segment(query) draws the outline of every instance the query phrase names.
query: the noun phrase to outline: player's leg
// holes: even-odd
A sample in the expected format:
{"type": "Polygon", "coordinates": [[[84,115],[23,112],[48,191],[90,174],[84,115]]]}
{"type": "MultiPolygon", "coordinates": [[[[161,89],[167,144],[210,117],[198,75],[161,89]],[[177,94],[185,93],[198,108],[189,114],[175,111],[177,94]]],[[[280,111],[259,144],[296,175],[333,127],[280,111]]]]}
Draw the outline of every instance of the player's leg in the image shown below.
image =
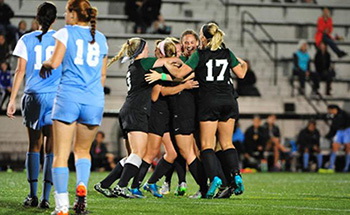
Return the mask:
{"type": "Polygon", "coordinates": [[[344,143],[344,134],[343,130],[338,130],[336,133],[335,138],[334,136],[334,141],[332,145],[332,151],[330,156],[329,167],[330,170],[334,170],[335,169],[336,155],[336,154],[341,146],[342,143],[344,143]]]}
{"type": "Polygon", "coordinates": [[[345,165],[343,171],[343,172],[347,172],[349,171],[350,161],[350,142],[349,142],[345,144],[345,154],[346,152],[345,159],[345,165]]]}
{"type": "Polygon", "coordinates": [[[43,133],[46,138],[44,145],[44,149],[45,155],[44,155],[43,176],[43,187],[40,205],[41,208],[49,208],[49,199],[51,188],[53,183],[52,178],[52,172],[53,152],[53,130],[52,125],[48,125],[43,127],[43,133]]]}
{"type": "Polygon", "coordinates": [[[303,151],[303,169],[304,171],[308,170],[309,160],[309,148],[307,147],[305,147],[303,151]]]}
{"type": "Polygon", "coordinates": [[[178,176],[178,185],[174,193],[174,194],[178,196],[184,196],[187,190],[186,175],[186,161],[180,154],[176,159],[174,163],[174,165],[176,172],[178,176]]]}
{"type": "Polygon", "coordinates": [[[340,143],[334,142],[332,145],[332,151],[330,157],[329,169],[330,169],[334,170],[335,166],[336,158],[336,154],[338,151],[341,145],[340,143]]]}
{"type": "Polygon", "coordinates": [[[132,131],[128,133],[128,138],[130,145],[131,149],[131,153],[126,160],[122,174],[117,186],[114,189],[114,193],[119,196],[121,196],[127,198],[134,198],[134,196],[128,191],[127,186],[131,178],[135,177],[136,173],[137,174],[142,163],[142,158],[146,152],[146,148],[148,139],[148,134],[144,132],[140,131],[132,131]]]}
{"type": "Polygon", "coordinates": [[[159,154],[161,143],[162,137],[158,135],[152,133],[148,133],[148,140],[146,152],[144,157],[143,157],[141,166],[140,166],[138,174],[134,177],[133,182],[131,186],[131,191],[134,195],[138,197],[143,197],[142,193],[139,189],[143,181],[154,158],[159,154]]]}
{"type": "Polygon", "coordinates": [[[130,155],[131,151],[130,145],[129,142],[127,138],[127,134],[126,133],[123,139],[126,151],[127,156],[123,158],[120,160],[119,161],[114,169],[109,173],[107,177],[102,180],[101,182],[94,185],[94,189],[98,192],[102,194],[107,197],[116,197],[113,193],[110,187],[114,182],[120,178],[127,158],[130,155]]]}
{"type": "Polygon", "coordinates": [[[53,133],[54,147],[53,145],[54,157],[52,167],[52,177],[54,186],[55,194],[55,198],[56,206],[55,211],[58,212],[62,211],[66,213],[68,212],[69,205],[68,192],[68,187],[69,171],[67,162],[71,151],[71,146],[73,139],[74,133],[76,126],[76,122],[69,124],[57,120],[53,120],[53,133]]]}
{"type": "Polygon", "coordinates": [[[186,161],[187,165],[188,163],[189,170],[194,179],[199,186],[200,188],[201,193],[203,197],[206,195],[208,189],[207,186],[207,178],[202,163],[196,156],[193,145],[193,135],[180,135],[180,134],[175,136],[177,145],[181,154],[186,161]]]}
{"type": "Polygon", "coordinates": [[[232,139],[235,122],[235,120],[231,118],[226,121],[220,121],[218,124],[218,136],[219,142],[223,151],[224,161],[224,165],[228,168],[232,178],[231,179],[231,183],[235,182],[234,183],[233,185],[235,188],[235,194],[238,195],[242,194],[244,190],[243,182],[240,173],[239,164],[239,160],[237,151],[232,143],[232,139]]]}
{"type": "Polygon", "coordinates": [[[214,150],[216,142],[215,140],[215,136],[217,129],[218,125],[218,121],[203,121],[201,122],[200,123],[200,130],[201,150],[202,148],[201,156],[204,168],[207,175],[211,183],[211,185],[206,195],[207,198],[211,198],[215,195],[216,189],[220,187],[222,183],[222,181],[219,177],[219,175],[217,169],[217,165],[218,163],[216,155],[214,150]]]}
{"type": "Polygon", "coordinates": [[[27,131],[29,139],[29,146],[28,151],[26,155],[26,160],[25,164],[27,172],[27,179],[29,183],[30,188],[30,192],[26,199],[24,201],[24,205],[27,206],[31,206],[35,207],[38,205],[37,190],[37,186],[39,173],[40,163],[40,151],[42,143],[42,134],[41,130],[35,130],[29,127],[27,127],[27,131]]]}
{"type": "Polygon", "coordinates": [[[173,166],[174,160],[175,160],[177,155],[174,149],[170,149],[169,143],[173,144],[170,142],[172,141],[166,141],[167,147],[170,153],[166,153],[160,160],[157,165],[153,173],[146,184],[145,183],[144,189],[151,192],[155,197],[157,197],[161,198],[163,194],[158,193],[158,188],[156,184],[158,180],[162,178],[173,166]]]}
{"type": "Polygon", "coordinates": [[[346,155],[345,156],[345,166],[343,170],[343,172],[347,172],[349,171],[350,161],[350,128],[348,128],[344,130],[344,142],[346,155]]]}
{"type": "Polygon", "coordinates": [[[314,145],[312,150],[316,153],[318,154],[316,155],[317,161],[317,170],[321,169],[322,168],[323,160],[323,156],[321,152],[320,147],[319,145],[314,145]]]}
{"type": "Polygon", "coordinates": [[[95,137],[99,127],[98,125],[89,125],[85,124],[77,123],[76,128],[76,135],[74,145],[74,152],[76,172],[76,197],[74,205],[74,209],[77,214],[86,212],[86,204],[87,188],[90,175],[91,165],[91,158],[90,151],[91,145],[95,137]]]}

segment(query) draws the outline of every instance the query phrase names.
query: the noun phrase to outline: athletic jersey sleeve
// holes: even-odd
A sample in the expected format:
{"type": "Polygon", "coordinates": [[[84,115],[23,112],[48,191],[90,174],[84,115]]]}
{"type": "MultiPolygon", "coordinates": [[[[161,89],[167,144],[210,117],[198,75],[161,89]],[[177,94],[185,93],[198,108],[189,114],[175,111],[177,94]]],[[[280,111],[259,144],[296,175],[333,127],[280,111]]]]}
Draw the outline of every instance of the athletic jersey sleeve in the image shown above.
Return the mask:
{"type": "Polygon", "coordinates": [[[57,31],[57,32],[53,34],[53,37],[62,43],[63,43],[66,48],[67,48],[68,35],[68,31],[67,28],[63,28],[57,31]]]}
{"type": "Polygon", "coordinates": [[[232,51],[230,51],[231,64],[231,68],[232,68],[236,67],[239,63],[238,59],[236,58],[232,51]]]}
{"type": "Polygon", "coordinates": [[[13,52],[13,55],[19,57],[20,57],[26,60],[27,61],[28,61],[28,57],[26,44],[24,43],[23,38],[23,36],[17,43],[17,44],[13,52]]]}
{"type": "Polygon", "coordinates": [[[141,59],[141,65],[144,70],[147,71],[153,68],[153,66],[157,60],[157,58],[153,57],[148,57],[150,58],[145,58],[141,59]]]}
{"type": "Polygon", "coordinates": [[[194,69],[198,66],[199,60],[199,54],[197,50],[196,50],[185,63],[187,65],[193,69],[191,70],[196,70],[194,69]]]}

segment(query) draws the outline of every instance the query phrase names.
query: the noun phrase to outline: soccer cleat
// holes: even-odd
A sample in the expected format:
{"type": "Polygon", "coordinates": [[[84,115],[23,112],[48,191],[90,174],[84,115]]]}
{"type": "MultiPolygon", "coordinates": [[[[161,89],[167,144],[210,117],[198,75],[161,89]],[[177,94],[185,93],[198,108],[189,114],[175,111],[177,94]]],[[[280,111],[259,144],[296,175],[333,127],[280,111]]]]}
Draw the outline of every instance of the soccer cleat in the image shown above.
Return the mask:
{"type": "Polygon", "coordinates": [[[76,214],[87,214],[87,191],[86,186],[82,183],[81,183],[77,186],[76,191],[76,196],[73,208],[76,214]]]}
{"type": "Polygon", "coordinates": [[[132,199],[136,197],[125,187],[123,187],[123,188],[118,185],[112,190],[114,191],[112,191],[115,196],[120,196],[124,198],[130,198],[132,199]]]}
{"type": "Polygon", "coordinates": [[[56,193],[56,192],[54,193],[55,197],[55,210],[50,214],[53,215],[68,215],[69,213],[69,202],[68,193],[56,193]]]}
{"type": "Polygon", "coordinates": [[[163,195],[158,192],[158,188],[156,184],[157,183],[151,184],[146,183],[143,187],[144,190],[151,192],[153,196],[160,198],[164,197],[163,196],[163,195]]]}
{"type": "Polygon", "coordinates": [[[200,190],[199,190],[194,194],[189,196],[188,198],[193,199],[201,199],[202,198],[202,194],[200,190]]]}
{"type": "Polygon", "coordinates": [[[129,191],[137,198],[145,198],[145,197],[141,191],[139,190],[141,189],[135,188],[130,188],[129,191]]]}
{"type": "Polygon", "coordinates": [[[206,198],[210,198],[209,199],[213,198],[217,189],[222,185],[222,181],[219,177],[215,176],[213,180],[214,181],[212,181],[207,193],[206,194],[206,198]]]}
{"type": "Polygon", "coordinates": [[[32,197],[31,197],[28,195],[25,199],[23,203],[24,206],[31,207],[37,207],[38,205],[38,198],[36,196],[32,197]]]}
{"type": "Polygon", "coordinates": [[[216,196],[215,197],[215,198],[222,199],[226,198],[230,198],[234,192],[234,188],[230,187],[226,187],[226,188],[218,192],[216,196]]]}
{"type": "Polygon", "coordinates": [[[236,175],[234,179],[235,179],[235,183],[237,187],[236,187],[234,191],[235,195],[241,195],[243,193],[244,189],[243,183],[242,179],[240,175],[236,175]]]}
{"type": "Polygon", "coordinates": [[[52,212],[51,215],[69,215],[69,211],[68,208],[64,208],[66,209],[62,209],[58,211],[55,209],[56,210],[52,212]]]}
{"type": "Polygon", "coordinates": [[[44,199],[43,199],[40,203],[38,207],[42,209],[46,209],[50,208],[50,205],[49,201],[48,201],[44,199]]]}
{"type": "Polygon", "coordinates": [[[187,190],[187,184],[184,182],[183,182],[177,186],[177,188],[174,193],[176,196],[184,196],[187,190]]]}
{"type": "Polygon", "coordinates": [[[101,187],[101,183],[98,183],[94,185],[94,190],[98,192],[99,193],[100,193],[109,198],[118,197],[116,196],[115,196],[110,188],[103,188],[101,187]]]}
{"type": "Polygon", "coordinates": [[[160,190],[160,194],[165,195],[169,194],[170,192],[170,183],[166,182],[164,182],[160,190]]]}

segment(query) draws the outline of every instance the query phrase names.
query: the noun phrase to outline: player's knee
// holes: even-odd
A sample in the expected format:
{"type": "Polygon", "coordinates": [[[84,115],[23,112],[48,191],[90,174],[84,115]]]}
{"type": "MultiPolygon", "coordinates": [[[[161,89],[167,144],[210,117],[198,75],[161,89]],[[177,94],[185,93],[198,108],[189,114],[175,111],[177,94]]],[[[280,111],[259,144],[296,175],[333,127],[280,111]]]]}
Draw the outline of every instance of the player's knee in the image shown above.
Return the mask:
{"type": "Polygon", "coordinates": [[[79,147],[75,147],[74,149],[74,153],[75,155],[81,157],[79,156],[83,156],[85,155],[90,154],[90,149],[88,148],[79,147]]]}
{"type": "Polygon", "coordinates": [[[227,142],[221,143],[221,147],[223,151],[227,150],[228,149],[234,149],[235,148],[233,144],[231,143],[233,142],[228,141],[230,142],[227,142]]]}

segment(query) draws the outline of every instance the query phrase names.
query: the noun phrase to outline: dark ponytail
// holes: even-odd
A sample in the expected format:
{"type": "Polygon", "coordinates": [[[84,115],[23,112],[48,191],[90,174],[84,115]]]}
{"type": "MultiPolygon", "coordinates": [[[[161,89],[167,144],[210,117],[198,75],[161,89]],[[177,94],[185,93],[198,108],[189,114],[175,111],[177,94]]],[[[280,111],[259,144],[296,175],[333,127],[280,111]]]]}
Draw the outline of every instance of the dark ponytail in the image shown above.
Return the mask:
{"type": "Polygon", "coordinates": [[[41,26],[42,30],[42,33],[36,37],[38,38],[41,43],[42,40],[42,36],[47,33],[47,32],[52,24],[55,20],[57,16],[57,9],[55,5],[53,3],[49,2],[45,2],[38,6],[36,19],[41,26]]]}
{"type": "Polygon", "coordinates": [[[96,25],[97,19],[96,21],[97,17],[97,9],[95,7],[91,7],[93,8],[88,9],[88,13],[90,17],[90,23],[91,27],[90,30],[92,37],[92,41],[89,43],[93,44],[95,41],[96,25]]]}

